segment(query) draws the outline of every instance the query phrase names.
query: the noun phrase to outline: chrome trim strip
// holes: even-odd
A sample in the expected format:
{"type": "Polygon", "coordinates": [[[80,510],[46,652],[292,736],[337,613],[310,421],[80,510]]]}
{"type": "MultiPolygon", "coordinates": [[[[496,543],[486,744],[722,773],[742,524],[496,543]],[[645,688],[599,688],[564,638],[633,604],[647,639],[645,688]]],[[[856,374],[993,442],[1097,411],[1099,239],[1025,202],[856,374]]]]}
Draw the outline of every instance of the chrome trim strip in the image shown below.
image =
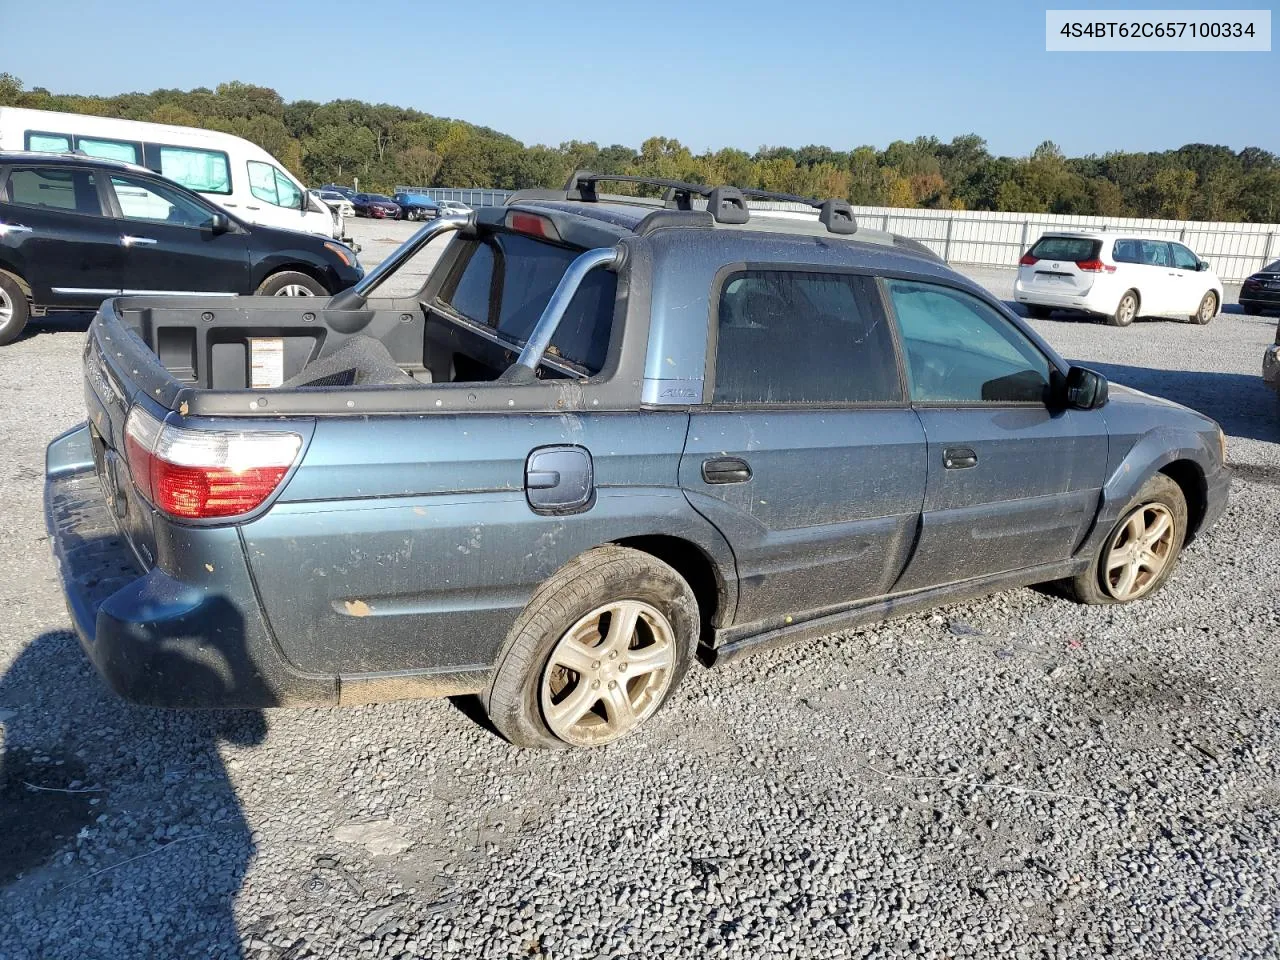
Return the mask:
{"type": "Polygon", "coordinates": [[[56,294],[88,294],[112,296],[118,295],[122,292],[118,289],[84,288],[68,287],[51,287],[52,292],[56,294]]]}

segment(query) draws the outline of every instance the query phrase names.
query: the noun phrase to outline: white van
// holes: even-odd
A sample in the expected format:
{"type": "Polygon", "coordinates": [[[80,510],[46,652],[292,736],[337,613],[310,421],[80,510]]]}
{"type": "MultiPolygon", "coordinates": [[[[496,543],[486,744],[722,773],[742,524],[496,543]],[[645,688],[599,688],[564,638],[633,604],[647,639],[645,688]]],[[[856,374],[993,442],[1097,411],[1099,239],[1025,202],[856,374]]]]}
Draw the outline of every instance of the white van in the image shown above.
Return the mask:
{"type": "Polygon", "coordinates": [[[308,194],[307,190],[267,152],[245,139],[230,134],[182,126],[0,106],[0,150],[62,153],[76,151],[92,156],[143,165],[213,201],[247,222],[311,233],[342,240],[346,226],[340,213],[308,194]]]}

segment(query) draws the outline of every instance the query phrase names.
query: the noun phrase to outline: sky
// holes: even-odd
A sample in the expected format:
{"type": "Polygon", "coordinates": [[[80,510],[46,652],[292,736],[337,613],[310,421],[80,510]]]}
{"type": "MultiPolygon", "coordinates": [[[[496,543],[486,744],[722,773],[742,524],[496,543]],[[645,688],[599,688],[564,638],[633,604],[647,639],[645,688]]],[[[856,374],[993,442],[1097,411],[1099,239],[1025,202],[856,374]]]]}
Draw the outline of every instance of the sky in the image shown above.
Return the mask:
{"type": "MultiPolygon", "coordinates": [[[[1027,156],[1041,140],[1054,140],[1069,155],[1173,148],[1192,141],[1280,150],[1280,130],[1274,106],[1280,79],[1280,53],[1046,53],[1044,9],[1101,7],[1081,0],[1047,3],[831,0],[600,3],[377,0],[362,5],[321,0],[222,0],[214,4],[129,0],[127,12],[105,17],[93,0],[0,0],[0,70],[52,91],[97,94],[208,86],[232,79],[273,87],[287,100],[348,97],[403,106],[491,127],[531,144],[577,139],[634,146],[653,134],[674,137],[694,150],[821,143],[842,150],[866,143],[882,148],[896,139],[978,133],[996,154],[1027,156]]],[[[1109,8],[1160,8],[1165,5],[1111,1],[1109,8]]]]}

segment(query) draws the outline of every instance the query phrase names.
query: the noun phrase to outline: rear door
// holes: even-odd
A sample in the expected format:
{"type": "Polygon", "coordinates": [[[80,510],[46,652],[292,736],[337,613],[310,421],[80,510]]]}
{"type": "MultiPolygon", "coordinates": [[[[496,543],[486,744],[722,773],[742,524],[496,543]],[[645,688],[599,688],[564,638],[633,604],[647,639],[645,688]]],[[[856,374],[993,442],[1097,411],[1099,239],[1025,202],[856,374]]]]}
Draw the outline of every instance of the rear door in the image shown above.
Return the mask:
{"type": "Polygon", "coordinates": [[[1142,262],[1137,268],[1138,279],[1137,284],[1141,299],[1139,314],[1146,316],[1162,316],[1177,312],[1178,297],[1169,244],[1165,241],[1142,239],[1137,241],[1142,262]]]}
{"type": "Polygon", "coordinates": [[[113,173],[109,179],[114,227],[123,253],[123,289],[126,294],[163,292],[251,294],[246,234],[235,230],[216,235],[208,226],[216,210],[161,180],[129,173],[113,173]]]}
{"type": "Polygon", "coordinates": [[[30,285],[36,305],[92,308],[120,290],[122,281],[122,250],[111,220],[104,218],[101,193],[102,171],[65,165],[47,166],[16,165],[0,171],[0,251],[30,285]]]}
{"type": "Polygon", "coordinates": [[[924,495],[926,464],[925,438],[919,419],[906,402],[892,333],[871,277],[770,267],[746,268],[722,278],[713,319],[714,385],[709,404],[693,412],[679,472],[680,484],[693,507],[718,527],[734,549],[740,585],[736,623],[782,623],[849,602],[886,593],[906,564],[924,495]]]}
{"type": "Polygon", "coordinates": [[[1052,409],[1047,402],[1052,368],[1049,360],[1027,336],[994,305],[968,292],[940,284],[895,279],[884,281],[904,345],[910,394],[928,439],[928,479],[918,546],[898,590],[936,586],[1067,560],[1088,530],[1097,510],[1107,462],[1108,438],[1102,412],[1052,409]]]}
{"type": "Polygon", "coordinates": [[[1200,270],[1198,256],[1186,246],[1172,241],[1170,247],[1172,267],[1169,272],[1171,294],[1175,298],[1171,311],[1181,315],[1193,315],[1198,311],[1200,302],[1209,288],[1208,275],[1200,270]]]}
{"type": "Polygon", "coordinates": [[[1077,265],[1097,259],[1101,244],[1096,238],[1048,235],[1039,239],[1028,252],[1020,269],[1022,283],[1028,290],[1053,296],[1083,296],[1088,293],[1097,276],[1096,272],[1086,272],[1077,265]]]}

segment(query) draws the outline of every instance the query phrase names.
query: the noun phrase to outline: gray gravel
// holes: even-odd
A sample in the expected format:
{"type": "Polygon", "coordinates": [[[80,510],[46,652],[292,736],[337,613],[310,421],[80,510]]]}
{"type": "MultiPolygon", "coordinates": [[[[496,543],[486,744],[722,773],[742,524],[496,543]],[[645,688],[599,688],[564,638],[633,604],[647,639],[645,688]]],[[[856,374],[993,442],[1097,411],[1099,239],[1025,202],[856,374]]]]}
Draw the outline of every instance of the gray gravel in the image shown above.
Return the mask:
{"type": "MultiPolygon", "coordinates": [[[[1229,514],[1189,550],[1170,585],[1154,599],[1124,608],[1081,607],[1029,588],[748,659],[716,671],[697,670],[642,734],[602,751],[552,755],[511,750],[450,701],[263,713],[185,714],[130,707],[107,693],[69,630],[41,519],[42,454],[48,439],[83,416],[78,362],[84,319],[42,326],[0,353],[0,407],[6,422],[0,543],[0,958],[309,957],[1271,957],[1280,955],[1280,719],[1275,641],[1280,628],[1280,413],[1259,379],[1260,354],[1276,323],[1224,314],[1207,327],[1145,321],[1125,330],[1063,318],[1035,324],[1061,351],[1134,385],[1201,407],[1226,423],[1237,475],[1229,514]]],[[[404,225],[357,223],[369,263],[404,225]]],[[[984,270],[978,279],[1007,296],[1008,273],[984,270]]]]}

